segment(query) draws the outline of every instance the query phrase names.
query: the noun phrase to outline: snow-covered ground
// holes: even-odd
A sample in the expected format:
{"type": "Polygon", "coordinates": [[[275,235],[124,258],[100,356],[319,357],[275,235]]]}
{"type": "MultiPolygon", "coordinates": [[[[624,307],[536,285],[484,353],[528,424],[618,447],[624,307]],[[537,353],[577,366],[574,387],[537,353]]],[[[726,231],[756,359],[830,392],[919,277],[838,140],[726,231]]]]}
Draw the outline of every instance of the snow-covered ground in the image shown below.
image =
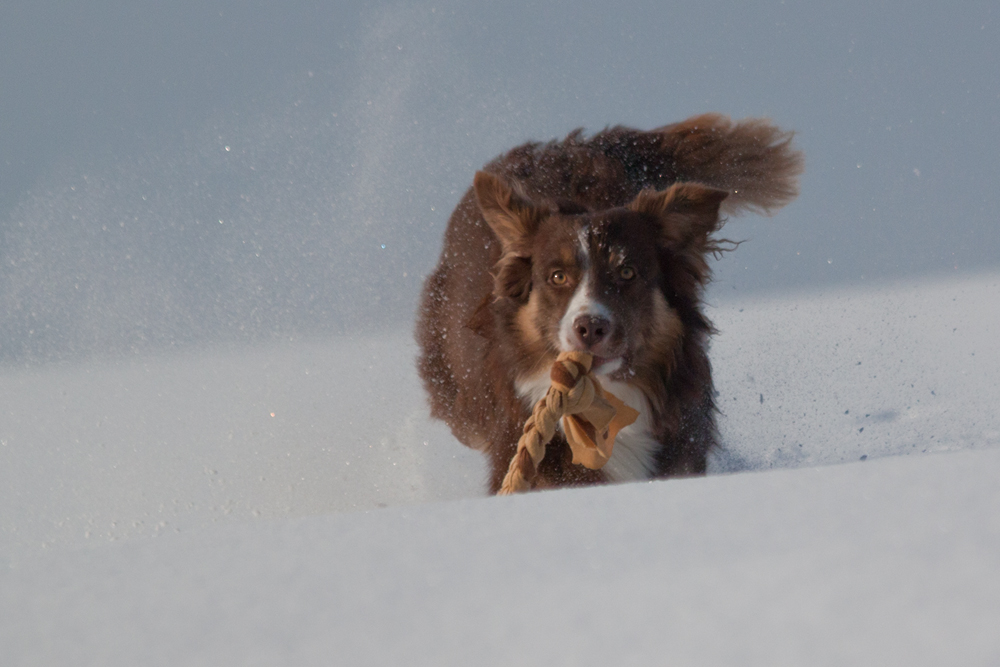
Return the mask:
{"type": "Polygon", "coordinates": [[[912,279],[862,288],[837,288],[729,303],[715,311],[715,322],[722,331],[713,348],[722,429],[727,448],[718,459],[716,471],[806,466],[854,461],[894,455],[1000,446],[1000,353],[1000,273],[984,273],[971,276],[912,279]]]}
{"type": "MultiPolygon", "coordinates": [[[[482,495],[485,468],[481,456],[457,444],[442,423],[431,422],[414,368],[415,347],[407,329],[393,336],[289,343],[266,349],[220,350],[126,361],[100,361],[3,372],[0,393],[4,418],[0,436],[0,553],[13,560],[40,549],[75,546],[171,533],[225,521],[283,518],[482,495]]],[[[1000,446],[1000,362],[993,343],[1000,335],[1000,274],[980,275],[723,302],[710,311],[721,332],[712,347],[725,448],[713,459],[712,472],[820,465],[902,454],[1000,446]]]]}
{"type": "Polygon", "coordinates": [[[0,452],[0,551],[8,563],[0,577],[0,646],[15,664],[276,664],[623,664],[682,661],[691,664],[943,664],[994,664],[1000,657],[1000,458],[1000,361],[994,347],[1000,328],[1000,274],[990,273],[720,302],[711,310],[721,332],[713,348],[725,443],[709,477],[482,500],[483,462],[427,418],[407,331],[381,338],[294,342],[272,349],[220,350],[128,362],[94,362],[3,373],[4,419],[0,452]],[[778,472],[718,473],[808,467],[778,472]]]}
{"type": "Polygon", "coordinates": [[[415,345],[407,331],[380,339],[348,339],[287,345],[279,348],[207,352],[133,361],[101,361],[2,374],[3,418],[0,440],[0,553],[6,555],[59,546],[73,546],[170,533],[219,522],[307,515],[474,495],[481,489],[484,469],[479,455],[457,444],[442,424],[430,422],[414,367],[415,345]]]}
{"type": "Polygon", "coordinates": [[[994,665],[1000,658],[996,629],[1000,624],[1000,450],[879,459],[861,464],[639,484],[265,522],[252,526],[235,524],[85,551],[36,557],[30,565],[0,574],[0,637],[6,664],[151,665],[386,665],[630,665],[634,664],[823,665],[994,665]]]}

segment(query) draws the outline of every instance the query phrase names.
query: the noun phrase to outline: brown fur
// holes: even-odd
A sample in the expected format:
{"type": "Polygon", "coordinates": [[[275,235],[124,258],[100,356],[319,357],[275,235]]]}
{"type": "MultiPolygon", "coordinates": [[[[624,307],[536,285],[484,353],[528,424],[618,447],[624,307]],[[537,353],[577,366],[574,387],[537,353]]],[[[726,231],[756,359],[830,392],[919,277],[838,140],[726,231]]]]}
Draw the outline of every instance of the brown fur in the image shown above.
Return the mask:
{"type": "MultiPolygon", "coordinates": [[[[713,235],[721,225],[719,213],[770,212],[795,197],[803,157],[790,146],[791,135],[758,118],[735,123],[720,115],[708,114],[646,132],[616,126],[585,140],[578,130],[560,142],[523,144],[485,166],[450,218],[439,263],[425,284],[416,336],[422,350],[418,368],[430,398],[432,415],[447,422],[458,440],[489,455],[492,468],[490,488],[495,493],[509,464],[531,406],[517,393],[516,383],[545,372],[558,351],[552,324],[587,271],[611,275],[619,268],[616,252],[635,257],[641,279],[605,289],[622,322],[602,345],[626,348],[627,383],[641,390],[648,400],[658,448],[654,476],[704,473],[706,454],[716,442],[713,393],[707,343],[713,328],[701,311],[701,294],[711,275],[706,255],[722,250],[713,235]],[[583,228],[602,267],[579,265],[570,249],[583,228]],[[563,285],[547,280],[557,266],[563,285]]],[[[568,447],[558,433],[536,473],[537,488],[603,482],[604,474],[571,464],[568,447]]]]}

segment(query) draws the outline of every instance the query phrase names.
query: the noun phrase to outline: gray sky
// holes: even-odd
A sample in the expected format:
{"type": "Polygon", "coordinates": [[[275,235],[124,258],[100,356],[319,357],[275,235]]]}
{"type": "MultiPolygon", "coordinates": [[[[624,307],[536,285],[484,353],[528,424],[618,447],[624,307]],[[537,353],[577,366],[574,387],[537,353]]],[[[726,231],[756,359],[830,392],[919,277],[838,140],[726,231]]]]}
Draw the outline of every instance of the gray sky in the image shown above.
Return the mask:
{"type": "Polygon", "coordinates": [[[896,3],[704,2],[673,6],[662,3],[311,3],[178,2],[165,6],[144,3],[42,3],[17,0],[5,4],[0,47],[0,362],[25,363],[227,341],[242,342],[409,326],[422,277],[434,263],[448,214],[479,165],[523,140],[556,138],[581,125],[591,131],[619,123],[649,128],[705,111],[766,116],[794,131],[808,161],[800,199],[772,219],[747,217],[731,221],[725,235],[750,241],[716,265],[715,300],[755,291],[840,284],[997,267],[1000,245],[996,213],[1000,178],[1000,30],[995,3],[896,3]]]}

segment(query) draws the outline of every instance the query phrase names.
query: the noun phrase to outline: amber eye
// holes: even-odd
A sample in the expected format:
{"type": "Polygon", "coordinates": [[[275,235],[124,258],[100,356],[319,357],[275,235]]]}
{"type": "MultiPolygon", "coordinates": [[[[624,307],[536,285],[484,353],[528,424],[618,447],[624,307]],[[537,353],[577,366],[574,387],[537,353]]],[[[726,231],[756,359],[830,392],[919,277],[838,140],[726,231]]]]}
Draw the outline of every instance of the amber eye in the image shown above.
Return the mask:
{"type": "Polygon", "coordinates": [[[629,281],[635,278],[636,274],[635,270],[630,266],[625,265],[619,269],[619,273],[620,277],[624,280],[629,281]]]}
{"type": "Polygon", "coordinates": [[[557,270],[552,273],[550,277],[550,282],[554,285],[559,286],[563,285],[567,282],[567,278],[564,272],[557,270]]]}

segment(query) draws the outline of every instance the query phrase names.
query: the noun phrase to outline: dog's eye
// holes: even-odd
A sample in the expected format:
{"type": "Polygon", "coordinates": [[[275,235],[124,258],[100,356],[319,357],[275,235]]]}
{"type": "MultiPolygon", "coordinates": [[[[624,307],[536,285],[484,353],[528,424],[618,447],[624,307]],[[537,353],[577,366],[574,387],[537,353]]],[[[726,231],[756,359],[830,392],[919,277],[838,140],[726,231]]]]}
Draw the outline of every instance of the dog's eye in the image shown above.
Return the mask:
{"type": "Polygon", "coordinates": [[[560,286],[564,285],[567,281],[567,278],[564,272],[557,270],[552,273],[550,277],[550,281],[553,285],[560,286]]]}
{"type": "Polygon", "coordinates": [[[629,281],[635,278],[636,274],[635,270],[630,266],[625,265],[619,269],[619,276],[624,280],[629,281]]]}

